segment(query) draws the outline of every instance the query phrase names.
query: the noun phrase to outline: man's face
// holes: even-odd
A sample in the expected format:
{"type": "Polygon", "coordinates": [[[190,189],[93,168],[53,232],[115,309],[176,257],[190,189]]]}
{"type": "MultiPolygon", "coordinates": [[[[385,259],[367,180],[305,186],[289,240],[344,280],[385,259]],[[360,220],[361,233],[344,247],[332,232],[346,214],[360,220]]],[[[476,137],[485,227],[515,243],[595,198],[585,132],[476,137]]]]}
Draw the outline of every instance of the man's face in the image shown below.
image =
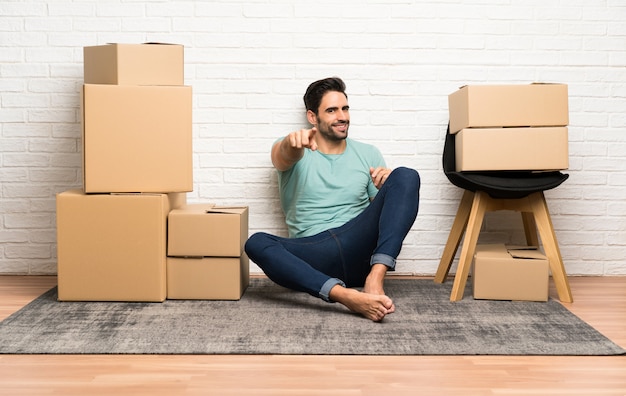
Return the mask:
{"type": "Polygon", "coordinates": [[[332,141],[337,141],[347,139],[350,119],[348,102],[346,97],[343,93],[334,91],[328,91],[322,98],[317,116],[309,110],[309,121],[317,127],[318,132],[326,139],[332,141]]]}

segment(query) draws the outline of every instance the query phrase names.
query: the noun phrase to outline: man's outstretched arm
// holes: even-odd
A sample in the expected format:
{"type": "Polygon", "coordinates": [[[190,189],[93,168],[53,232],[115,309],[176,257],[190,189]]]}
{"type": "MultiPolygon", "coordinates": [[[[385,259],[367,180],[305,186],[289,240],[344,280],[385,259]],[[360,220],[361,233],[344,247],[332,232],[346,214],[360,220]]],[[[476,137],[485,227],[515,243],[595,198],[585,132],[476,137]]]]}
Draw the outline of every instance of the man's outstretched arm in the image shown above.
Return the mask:
{"type": "Polygon", "coordinates": [[[285,138],[278,142],[276,142],[272,148],[271,155],[272,162],[275,168],[280,171],[284,171],[289,169],[303,157],[305,147],[315,151],[317,147],[314,137],[317,131],[315,127],[311,129],[304,129],[288,134],[285,138]]]}

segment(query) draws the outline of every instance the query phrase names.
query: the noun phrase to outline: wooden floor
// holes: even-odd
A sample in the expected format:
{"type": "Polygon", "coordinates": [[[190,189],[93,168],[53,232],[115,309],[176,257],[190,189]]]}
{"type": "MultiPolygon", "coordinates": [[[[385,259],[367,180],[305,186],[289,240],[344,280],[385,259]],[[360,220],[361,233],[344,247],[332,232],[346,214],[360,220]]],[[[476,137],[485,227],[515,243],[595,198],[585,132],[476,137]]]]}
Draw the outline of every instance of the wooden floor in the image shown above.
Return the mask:
{"type": "MultiPolygon", "coordinates": [[[[26,355],[0,355],[0,395],[8,396],[27,395],[148,395],[152,396],[167,395],[325,395],[438,395],[445,396],[464,395],[583,395],[587,396],[626,395],[626,356],[610,357],[462,356],[267,356],[170,356],[26,355]]],[[[626,349],[626,277],[585,277],[569,279],[575,302],[566,306],[577,315],[618,344],[626,349]]],[[[56,284],[56,277],[22,277],[0,276],[0,319],[4,318],[56,284]]],[[[550,295],[557,297],[553,289],[550,295]]]]}

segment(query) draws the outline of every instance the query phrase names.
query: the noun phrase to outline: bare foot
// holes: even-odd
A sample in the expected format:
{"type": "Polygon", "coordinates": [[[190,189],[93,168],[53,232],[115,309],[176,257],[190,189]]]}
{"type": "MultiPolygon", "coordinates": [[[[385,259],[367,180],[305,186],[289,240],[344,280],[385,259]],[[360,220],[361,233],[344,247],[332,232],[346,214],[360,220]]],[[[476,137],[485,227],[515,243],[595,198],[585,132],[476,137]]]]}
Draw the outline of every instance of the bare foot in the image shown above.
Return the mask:
{"type": "Polygon", "coordinates": [[[372,294],[385,295],[383,286],[386,273],[388,268],[382,264],[374,264],[371,268],[370,272],[367,277],[363,288],[363,292],[372,294]]]}
{"type": "Polygon", "coordinates": [[[392,300],[385,295],[374,294],[363,292],[353,289],[346,288],[340,285],[335,285],[330,292],[330,298],[342,304],[352,311],[360,314],[373,321],[382,321],[385,316],[395,311],[395,307],[392,300]]]}

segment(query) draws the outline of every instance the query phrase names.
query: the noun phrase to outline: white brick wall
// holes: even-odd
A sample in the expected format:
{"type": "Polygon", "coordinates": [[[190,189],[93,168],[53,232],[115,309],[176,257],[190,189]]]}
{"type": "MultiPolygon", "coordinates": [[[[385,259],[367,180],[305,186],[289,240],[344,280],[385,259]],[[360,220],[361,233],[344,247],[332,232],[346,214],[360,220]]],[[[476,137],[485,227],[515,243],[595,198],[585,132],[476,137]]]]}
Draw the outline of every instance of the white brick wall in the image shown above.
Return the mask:
{"type": "MultiPolygon", "coordinates": [[[[399,273],[434,274],[461,193],[441,173],[441,152],[447,119],[447,95],[463,84],[522,83],[541,81],[568,83],[570,95],[570,180],[546,194],[568,274],[626,276],[626,0],[544,0],[458,0],[436,1],[400,0],[291,1],[285,0],[156,1],[8,1],[0,3],[0,273],[33,274],[56,272],[55,194],[81,185],[79,91],[82,80],[82,47],[110,42],[137,43],[156,40],[186,45],[186,83],[194,88],[194,191],[188,195],[190,201],[250,205],[250,231],[285,232],[276,194],[276,178],[269,161],[269,148],[276,137],[306,125],[301,99],[308,82],[335,74],[347,81],[352,113],[351,137],[378,144],[390,165],[418,168],[423,180],[420,214],[401,254],[399,273]]],[[[488,216],[483,241],[521,242],[522,236],[518,216],[504,212],[488,216]]]]}

